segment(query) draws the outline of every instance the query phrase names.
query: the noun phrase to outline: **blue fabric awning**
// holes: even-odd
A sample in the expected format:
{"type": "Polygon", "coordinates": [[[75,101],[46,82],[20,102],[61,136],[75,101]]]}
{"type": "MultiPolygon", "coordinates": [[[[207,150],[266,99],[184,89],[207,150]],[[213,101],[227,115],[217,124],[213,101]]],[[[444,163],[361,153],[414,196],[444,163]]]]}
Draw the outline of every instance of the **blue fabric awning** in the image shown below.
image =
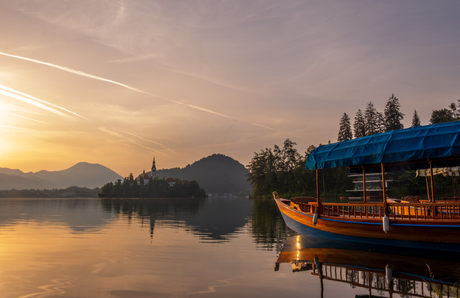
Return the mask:
{"type": "MultiPolygon", "coordinates": [[[[443,123],[425,126],[413,127],[364,137],[321,146],[313,150],[308,156],[306,163],[306,170],[340,167],[344,166],[351,167],[370,167],[379,165],[383,162],[388,167],[392,167],[400,169],[419,169],[429,167],[428,162],[418,163],[417,162],[432,160],[435,167],[439,167],[460,165],[460,160],[452,161],[448,161],[445,159],[460,157],[460,121],[443,123]]],[[[380,171],[377,166],[374,171],[380,171]]]]}

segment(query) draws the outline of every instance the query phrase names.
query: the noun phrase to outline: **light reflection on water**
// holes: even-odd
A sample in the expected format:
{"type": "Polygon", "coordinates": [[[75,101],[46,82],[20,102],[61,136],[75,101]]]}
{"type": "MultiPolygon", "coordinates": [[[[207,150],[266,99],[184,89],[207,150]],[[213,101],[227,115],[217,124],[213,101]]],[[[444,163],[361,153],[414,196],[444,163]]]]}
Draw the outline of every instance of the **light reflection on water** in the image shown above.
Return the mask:
{"type": "MultiPolygon", "coordinates": [[[[295,233],[286,228],[273,202],[242,199],[0,199],[0,297],[212,297],[292,297],[321,297],[321,289],[318,276],[308,272],[293,272],[291,266],[282,266],[275,272],[273,268],[286,239],[290,240],[295,233]]],[[[354,288],[347,284],[325,280],[323,284],[323,297],[354,297],[358,294],[367,294],[366,290],[354,288]]]]}

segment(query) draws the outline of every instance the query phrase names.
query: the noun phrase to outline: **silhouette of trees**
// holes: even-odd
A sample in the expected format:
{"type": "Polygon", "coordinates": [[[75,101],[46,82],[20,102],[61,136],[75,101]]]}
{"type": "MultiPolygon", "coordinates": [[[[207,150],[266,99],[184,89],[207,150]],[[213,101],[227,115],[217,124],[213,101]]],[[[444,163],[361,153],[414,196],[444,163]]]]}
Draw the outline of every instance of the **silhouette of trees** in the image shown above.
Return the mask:
{"type": "MultiPolygon", "coordinates": [[[[305,195],[314,196],[316,193],[315,180],[316,175],[315,171],[309,171],[305,170],[305,163],[309,153],[316,147],[311,145],[302,157],[293,146],[297,144],[287,138],[282,149],[274,144],[274,149],[268,148],[259,152],[255,152],[255,155],[246,167],[249,170],[248,179],[253,187],[254,196],[270,196],[273,191],[277,191],[281,195],[287,196],[305,195]]],[[[348,170],[340,168],[338,169],[332,169],[322,170],[322,176],[325,182],[323,185],[329,194],[344,194],[346,189],[352,189],[351,180],[347,178],[348,170]]]]}
{"type": "Polygon", "coordinates": [[[366,133],[365,120],[362,112],[359,108],[358,110],[355,117],[354,126],[353,124],[354,130],[354,134],[355,138],[365,137],[366,133]]]}
{"type": "Polygon", "coordinates": [[[413,127],[420,126],[421,124],[421,123],[420,119],[416,110],[414,110],[414,112],[412,120],[411,127],[413,127]]]}
{"type": "Polygon", "coordinates": [[[385,125],[385,130],[386,132],[404,128],[403,124],[401,122],[404,118],[404,114],[400,112],[400,106],[399,99],[392,94],[392,95],[388,100],[385,107],[384,111],[385,125]]]}
{"type": "Polygon", "coordinates": [[[344,113],[340,121],[340,126],[338,136],[338,141],[343,141],[352,139],[353,137],[352,133],[350,120],[349,116],[345,113],[344,113]]]}
{"type": "Polygon", "coordinates": [[[132,175],[131,175],[123,180],[120,179],[114,183],[110,182],[104,185],[101,189],[101,192],[97,195],[100,197],[123,198],[168,198],[191,197],[206,197],[206,193],[195,180],[189,181],[183,181],[179,179],[176,179],[174,185],[170,186],[168,182],[164,178],[160,180],[157,176],[155,179],[149,179],[148,183],[144,185],[143,179],[140,179],[139,184],[133,179],[132,175]]]}
{"type": "Polygon", "coordinates": [[[368,135],[372,135],[380,132],[380,125],[378,115],[378,113],[375,108],[373,103],[369,102],[364,113],[364,120],[365,134],[368,135]]]}

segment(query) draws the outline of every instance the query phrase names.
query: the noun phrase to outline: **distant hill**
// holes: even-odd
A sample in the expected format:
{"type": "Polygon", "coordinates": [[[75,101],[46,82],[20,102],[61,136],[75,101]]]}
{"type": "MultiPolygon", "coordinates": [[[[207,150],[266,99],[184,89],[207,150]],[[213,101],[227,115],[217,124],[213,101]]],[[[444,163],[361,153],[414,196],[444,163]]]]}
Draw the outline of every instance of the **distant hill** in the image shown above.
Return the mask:
{"type": "Polygon", "coordinates": [[[196,180],[200,186],[202,188],[208,193],[216,193],[220,194],[227,193],[236,193],[246,191],[250,186],[246,176],[248,172],[244,165],[230,157],[220,154],[213,154],[213,155],[203,158],[184,168],[177,168],[157,170],[157,177],[161,178],[166,177],[178,178],[182,180],[196,180]]]}
{"type": "Polygon", "coordinates": [[[121,176],[104,166],[97,164],[92,164],[84,162],[81,162],[67,169],[59,171],[41,171],[34,173],[30,172],[26,173],[16,169],[0,168],[0,190],[19,189],[42,189],[65,188],[73,186],[92,188],[100,187],[109,181],[115,181],[119,179],[124,179],[121,176]]]}

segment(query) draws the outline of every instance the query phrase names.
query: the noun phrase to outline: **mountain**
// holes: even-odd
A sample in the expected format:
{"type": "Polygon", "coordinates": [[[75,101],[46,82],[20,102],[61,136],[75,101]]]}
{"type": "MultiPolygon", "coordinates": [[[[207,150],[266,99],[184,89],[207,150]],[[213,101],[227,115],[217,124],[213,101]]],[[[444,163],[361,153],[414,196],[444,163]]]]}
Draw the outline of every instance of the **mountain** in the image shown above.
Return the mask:
{"type": "MultiPolygon", "coordinates": [[[[49,182],[42,180],[38,178],[28,178],[23,176],[17,175],[10,175],[0,172],[0,190],[21,189],[46,189],[49,184],[49,182]]],[[[23,174],[25,173],[20,172],[23,174]]]]}
{"type": "Polygon", "coordinates": [[[236,193],[246,191],[250,186],[246,176],[248,172],[244,165],[230,157],[220,154],[213,154],[183,168],[164,169],[158,170],[156,176],[160,178],[166,178],[170,177],[174,178],[178,178],[182,180],[196,180],[200,186],[202,188],[208,193],[217,193],[221,194],[226,193],[236,193]]]}
{"type": "Polygon", "coordinates": [[[115,181],[123,178],[113,171],[101,165],[82,162],[67,169],[59,171],[41,171],[34,173],[30,172],[26,173],[16,169],[0,168],[0,189],[8,190],[9,189],[42,189],[65,188],[72,186],[75,186],[93,188],[100,187],[109,181],[115,181]]]}

